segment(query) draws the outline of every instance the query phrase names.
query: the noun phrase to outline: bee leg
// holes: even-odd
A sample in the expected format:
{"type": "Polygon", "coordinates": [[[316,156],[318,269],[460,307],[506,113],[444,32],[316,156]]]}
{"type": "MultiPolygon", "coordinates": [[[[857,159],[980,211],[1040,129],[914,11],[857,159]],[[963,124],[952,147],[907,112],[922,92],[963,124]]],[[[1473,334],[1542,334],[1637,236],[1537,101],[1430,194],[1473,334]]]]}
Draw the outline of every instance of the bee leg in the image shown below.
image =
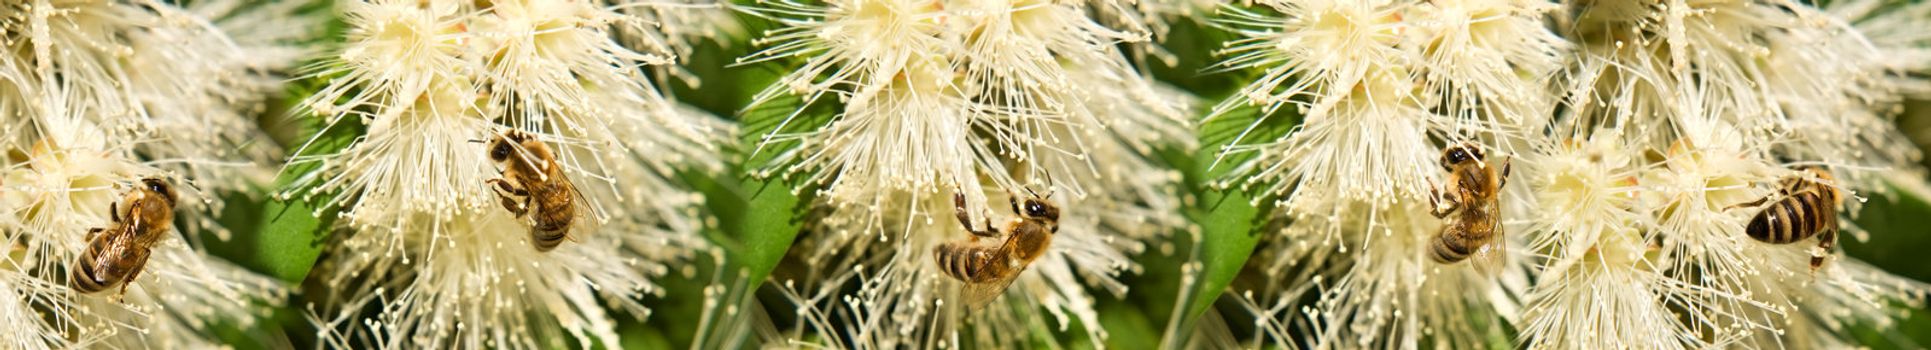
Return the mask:
{"type": "Polygon", "coordinates": [[[101,232],[105,230],[105,228],[93,228],[88,231],[85,240],[90,241],[94,240],[97,235],[101,232]]]}
{"type": "Polygon", "coordinates": [[[969,230],[971,230],[972,226],[969,220],[969,213],[966,206],[964,194],[959,193],[954,193],[953,200],[955,207],[955,216],[960,223],[969,230]]]}
{"type": "Polygon", "coordinates": [[[966,206],[964,194],[959,193],[955,193],[954,197],[955,211],[955,215],[957,219],[968,232],[975,236],[988,237],[996,237],[998,234],[997,229],[992,223],[989,217],[985,219],[985,230],[974,230],[972,225],[969,220],[970,216],[966,206]]]}
{"type": "Polygon", "coordinates": [[[528,200],[518,201],[511,197],[503,196],[505,197],[501,197],[501,203],[505,209],[512,213],[514,217],[523,217],[528,211],[528,200]]]}
{"type": "Polygon", "coordinates": [[[503,207],[517,217],[523,216],[527,211],[527,200],[528,194],[527,190],[519,189],[512,187],[508,182],[499,178],[487,180],[486,184],[492,185],[503,207]],[[525,197],[526,201],[517,201],[515,197],[525,197]]]}
{"type": "Polygon", "coordinates": [[[536,202],[534,197],[529,196],[525,193],[519,196],[524,199],[517,205],[517,209],[512,211],[519,216],[521,216],[532,208],[536,202]]]}
{"type": "Polygon", "coordinates": [[[1439,219],[1445,218],[1459,209],[1459,205],[1452,201],[1448,201],[1448,206],[1444,207],[1440,207],[1431,210],[1431,214],[1439,219]]]}
{"type": "Polygon", "coordinates": [[[1766,196],[1750,202],[1736,204],[1725,208],[1726,211],[1732,209],[1754,207],[1761,205],[1769,201],[1773,196],[1766,196]]]}
{"type": "Polygon", "coordinates": [[[518,190],[512,186],[509,182],[497,177],[496,179],[490,179],[485,181],[486,185],[492,186],[499,196],[506,196],[514,193],[518,190]]]}
{"type": "Polygon", "coordinates": [[[1813,251],[1810,263],[1810,269],[1814,272],[1823,264],[1827,257],[1833,253],[1835,248],[1837,228],[1828,228],[1818,235],[1819,242],[1816,251],[1813,251]]]}
{"type": "Polygon", "coordinates": [[[121,220],[118,215],[118,202],[110,202],[110,214],[111,222],[119,223],[121,220]]]}
{"type": "Polygon", "coordinates": [[[1450,214],[1458,210],[1460,203],[1454,199],[1445,197],[1439,193],[1439,189],[1435,189],[1431,188],[1431,193],[1430,202],[1431,206],[1430,211],[1432,215],[1438,218],[1444,218],[1450,214]],[[1444,206],[1444,201],[1447,204],[1444,206]]]}
{"type": "Polygon", "coordinates": [[[145,268],[148,257],[147,255],[143,255],[135,262],[134,266],[129,275],[122,283],[117,297],[124,303],[125,296],[127,287],[136,282],[138,278],[145,268]]]}
{"type": "Polygon", "coordinates": [[[1512,162],[1512,157],[1503,159],[1501,175],[1498,183],[1497,188],[1505,187],[1510,173],[1512,162]]]}

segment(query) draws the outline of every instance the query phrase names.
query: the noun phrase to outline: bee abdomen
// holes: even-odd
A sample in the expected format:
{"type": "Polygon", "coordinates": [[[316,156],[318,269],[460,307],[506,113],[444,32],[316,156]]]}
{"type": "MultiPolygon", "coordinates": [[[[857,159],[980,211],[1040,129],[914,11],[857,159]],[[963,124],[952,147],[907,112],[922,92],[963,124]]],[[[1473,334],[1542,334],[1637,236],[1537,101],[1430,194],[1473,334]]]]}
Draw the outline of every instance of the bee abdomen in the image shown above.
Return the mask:
{"type": "Polygon", "coordinates": [[[86,263],[93,260],[93,254],[89,252],[78,259],[75,263],[70,266],[71,274],[70,278],[72,286],[74,290],[82,293],[93,293],[105,290],[112,287],[120,282],[118,279],[105,279],[105,281],[97,280],[94,276],[98,274],[92,264],[86,263]]]}
{"type": "Polygon", "coordinates": [[[573,222],[576,216],[572,193],[560,188],[552,188],[550,195],[539,196],[534,217],[534,224],[531,228],[531,237],[538,251],[548,251],[557,247],[567,238],[573,222]]]}
{"type": "Polygon", "coordinates": [[[988,276],[987,271],[990,254],[989,250],[981,247],[975,247],[955,242],[948,242],[936,247],[933,251],[935,262],[943,273],[958,280],[969,282],[978,282],[988,276]]]}
{"type": "Polygon", "coordinates": [[[1775,203],[1751,219],[1746,228],[1746,233],[1752,238],[1766,243],[1779,244],[1789,243],[1809,238],[1824,230],[1834,220],[1827,220],[1823,215],[1835,215],[1834,208],[1823,208],[1830,203],[1825,203],[1822,197],[1814,192],[1802,192],[1775,203]]]}
{"type": "Polygon", "coordinates": [[[1433,241],[1431,248],[1431,256],[1435,262],[1445,264],[1458,262],[1466,259],[1472,253],[1472,249],[1464,244],[1450,242],[1459,240],[1450,238],[1445,235],[1438,235],[1433,241]]]}
{"type": "Polygon", "coordinates": [[[541,252],[546,252],[554,249],[559,246],[567,238],[569,227],[565,226],[559,228],[547,229],[539,226],[531,228],[531,234],[534,245],[537,250],[541,252]]]}

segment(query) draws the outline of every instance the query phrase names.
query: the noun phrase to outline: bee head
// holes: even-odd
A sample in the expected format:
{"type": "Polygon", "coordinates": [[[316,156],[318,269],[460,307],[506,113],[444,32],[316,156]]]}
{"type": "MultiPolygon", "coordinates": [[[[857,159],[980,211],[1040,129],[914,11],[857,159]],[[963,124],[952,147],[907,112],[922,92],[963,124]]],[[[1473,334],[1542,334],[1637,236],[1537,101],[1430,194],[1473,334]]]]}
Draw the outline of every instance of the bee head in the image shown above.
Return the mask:
{"type": "Polygon", "coordinates": [[[1464,144],[1453,146],[1444,152],[1441,160],[1443,169],[1451,169],[1455,166],[1461,164],[1471,161],[1482,161],[1485,157],[1483,151],[1477,146],[1469,144],[1464,144]]]}
{"type": "Polygon", "coordinates": [[[515,152],[514,147],[511,142],[504,137],[499,135],[493,139],[489,144],[489,158],[496,162],[503,162],[508,160],[515,152]]]}
{"type": "Polygon", "coordinates": [[[1794,166],[1794,170],[1802,172],[1807,172],[1816,179],[1805,181],[1816,182],[1829,186],[1833,186],[1837,183],[1834,176],[1826,167],[1815,165],[1794,166]]]}
{"type": "Polygon", "coordinates": [[[1821,166],[1813,165],[1803,165],[1794,167],[1794,170],[1808,172],[1822,180],[1828,181],[1835,180],[1833,175],[1829,171],[1829,170],[1821,166]]]}
{"type": "Polygon", "coordinates": [[[177,196],[168,183],[161,179],[157,178],[145,178],[141,180],[141,189],[159,194],[170,203],[177,201],[177,196]]]}
{"type": "Polygon", "coordinates": [[[1022,205],[1022,215],[1029,219],[1043,219],[1056,221],[1059,217],[1059,213],[1058,208],[1041,198],[1031,198],[1024,201],[1022,205]]]}

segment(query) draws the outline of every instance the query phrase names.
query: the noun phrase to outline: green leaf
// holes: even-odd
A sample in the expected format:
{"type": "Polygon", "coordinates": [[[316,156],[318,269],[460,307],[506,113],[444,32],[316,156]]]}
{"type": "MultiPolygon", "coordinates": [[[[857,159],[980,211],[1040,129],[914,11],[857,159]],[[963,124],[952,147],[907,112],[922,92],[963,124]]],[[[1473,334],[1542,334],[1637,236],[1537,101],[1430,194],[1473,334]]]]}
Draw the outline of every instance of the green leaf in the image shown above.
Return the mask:
{"type": "MultiPolygon", "coordinates": [[[[725,257],[715,284],[723,288],[716,304],[703,316],[699,340],[692,346],[696,348],[721,348],[744,344],[750,333],[744,314],[754,309],[756,291],[786,254],[802,228],[814,187],[800,176],[777,173],[768,178],[743,175],[767,168],[779,153],[800,146],[794,141],[761,145],[762,139],[774,132],[794,133],[815,130],[828,123],[835,114],[830,103],[806,105],[796,96],[788,96],[742,111],[740,142],[753,152],[733,176],[738,178],[737,182],[715,181],[699,185],[714,188],[706,191],[709,208],[720,221],[720,230],[711,240],[724,249],[725,257]],[[731,200],[720,201],[712,192],[729,192],[731,200]]],[[[740,95],[743,102],[736,105],[747,105],[750,94],[740,95]]]]}
{"type": "Polygon", "coordinates": [[[1921,281],[1931,280],[1931,264],[1923,264],[1923,247],[1931,247],[1931,235],[1922,234],[1931,223],[1931,199],[1920,197],[1926,193],[1906,189],[1914,187],[1924,189],[1926,184],[1899,184],[1898,181],[1924,181],[1913,179],[1900,179],[1892,178],[1887,193],[1873,196],[1863,203],[1863,207],[1855,219],[1855,225],[1868,233],[1868,241],[1856,239],[1855,235],[1840,236],[1839,240],[1847,254],[1884,269],[1889,272],[1921,281]]]}
{"type": "Polygon", "coordinates": [[[1225,188],[1209,185],[1217,180],[1236,175],[1231,173],[1237,165],[1254,157],[1251,153],[1222,154],[1222,149],[1229,144],[1250,144],[1270,142],[1285,134],[1300,121],[1294,115],[1262,115],[1256,107],[1246,106],[1212,118],[1202,123],[1200,137],[1204,146],[1185,166],[1187,181],[1196,192],[1198,199],[1188,211],[1188,215],[1200,226],[1200,236],[1193,252],[1196,267],[1186,279],[1177,309],[1169,322],[1163,348],[1180,348],[1185,345],[1197,322],[1213,305],[1243,268],[1262,237],[1258,230],[1271,217],[1267,214],[1272,212],[1270,194],[1246,188],[1225,188]]]}
{"type": "Polygon", "coordinates": [[[324,216],[314,215],[314,210],[306,203],[295,201],[271,200],[263,206],[260,219],[264,227],[260,232],[254,251],[264,253],[267,258],[261,260],[263,270],[270,275],[291,283],[303,281],[320,255],[323,241],[333,220],[333,213],[324,216]]]}
{"type": "MultiPolygon", "coordinates": [[[[746,178],[732,185],[748,193],[748,200],[720,200],[714,196],[708,197],[707,203],[720,221],[720,232],[711,240],[725,250],[725,260],[718,270],[717,285],[724,288],[714,306],[704,315],[695,348],[725,348],[724,344],[742,344],[750,334],[743,314],[753,309],[750,304],[755,302],[755,293],[786,253],[802,227],[804,207],[810,200],[792,193],[793,189],[810,190],[803,184],[792,181],[746,178]]],[[[723,182],[712,182],[711,186],[724,186],[723,182]]]]}
{"type": "Polygon", "coordinates": [[[1159,331],[1153,321],[1149,320],[1147,313],[1142,310],[1127,307],[1121,303],[1102,304],[1100,323],[1107,331],[1108,337],[1106,341],[1108,347],[1118,349],[1150,349],[1159,344],[1159,331]]]}
{"type": "MultiPolygon", "coordinates": [[[[241,235],[224,244],[238,249],[239,253],[229,258],[239,263],[291,283],[301,282],[313,267],[323,248],[323,241],[331,230],[338,210],[332,207],[319,212],[313,203],[301,197],[282,199],[275,196],[254,196],[245,200],[245,205],[230,205],[224,216],[234,215],[236,221],[246,222],[237,231],[256,233],[252,235],[241,235]]],[[[364,134],[365,128],[352,120],[335,126],[324,128],[317,123],[304,129],[320,131],[304,133],[315,135],[314,140],[295,157],[337,153],[348,147],[360,135],[364,134]]],[[[288,166],[278,176],[273,188],[263,191],[291,193],[294,180],[316,170],[321,166],[315,162],[288,166]]]]}
{"type": "MultiPolygon", "coordinates": [[[[1877,267],[1887,272],[1918,281],[1931,280],[1931,266],[1923,263],[1924,247],[1931,247],[1931,235],[1924,234],[1924,229],[1931,226],[1931,197],[1931,184],[1913,176],[1891,176],[1887,183],[1888,191],[1882,194],[1873,195],[1866,201],[1854,220],[1856,227],[1864,230],[1866,239],[1858,239],[1858,235],[1845,235],[1838,237],[1845,254],[1877,267]]],[[[1902,302],[1893,302],[1892,307],[1909,311],[1908,316],[1892,324],[1888,328],[1862,322],[1846,327],[1846,335],[1856,339],[1858,344],[1875,349],[1905,349],[1922,348],[1931,342],[1931,312],[1924,310],[1922,304],[1908,305],[1902,302]]]]}
{"type": "Polygon", "coordinates": [[[1188,283],[1181,295],[1183,304],[1168,328],[1166,348],[1181,348],[1196,322],[1217,300],[1248,260],[1260,238],[1255,229],[1259,220],[1263,219],[1261,208],[1248,204],[1253,198],[1241,192],[1209,191],[1201,193],[1200,204],[1205,212],[1194,216],[1201,227],[1201,239],[1194,253],[1198,268],[1187,279],[1188,283]]]}

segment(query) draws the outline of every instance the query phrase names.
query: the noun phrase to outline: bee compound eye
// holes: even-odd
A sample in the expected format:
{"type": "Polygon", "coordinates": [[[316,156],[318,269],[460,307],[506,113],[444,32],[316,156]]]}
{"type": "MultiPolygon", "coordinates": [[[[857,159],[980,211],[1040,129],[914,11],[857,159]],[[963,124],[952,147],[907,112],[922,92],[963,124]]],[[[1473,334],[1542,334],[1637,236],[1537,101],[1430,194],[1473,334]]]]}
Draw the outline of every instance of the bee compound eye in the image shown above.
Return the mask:
{"type": "Polygon", "coordinates": [[[491,150],[491,155],[492,159],[499,160],[503,160],[508,158],[511,152],[510,146],[509,148],[507,144],[500,144],[491,150]]]}
{"type": "Polygon", "coordinates": [[[167,193],[168,191],[167,185],[163,182],[157,179],[146,179],[142,181],[146,190],[161,193],[167,193]]]}

